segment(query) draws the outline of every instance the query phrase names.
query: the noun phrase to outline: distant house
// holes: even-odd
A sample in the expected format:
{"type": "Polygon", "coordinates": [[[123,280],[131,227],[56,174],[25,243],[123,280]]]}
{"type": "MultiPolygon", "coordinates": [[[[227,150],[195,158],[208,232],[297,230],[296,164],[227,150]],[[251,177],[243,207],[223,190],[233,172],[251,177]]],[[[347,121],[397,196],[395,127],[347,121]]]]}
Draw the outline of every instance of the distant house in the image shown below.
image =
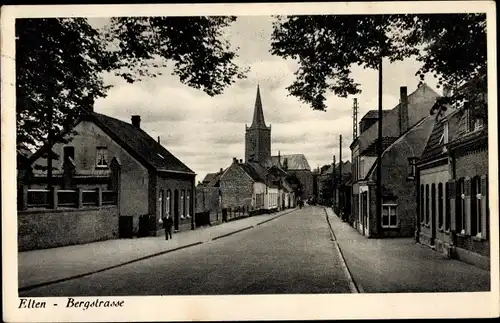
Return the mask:
{"type": "Polygon", "coordinates": [[[220,179],[221,202],[223,208],[239,208],[243,207],[252,210],[257,210],[276,211],[282,209],[284,205],[289,206],[293,203],[291,199],[289,184],[282,185],[282,179],[273,170],[267,169],[258,163],[254,162],[247,162],[245,163],[241,160],[234,158],[232,164],[225,170],[220,179]]]}
{"type": "MultiPolygon", "coordinates": [[[[398,225],[395,214],[396,210],[389,207],[387,199],[385,212],[391,217],[388,225],[378,229],[378,223],[385,223],[383,219],[376,219],[376,187],[373,178],[374,165],[377,159],[378,127],[378,112],[370,111],[362,119],[360,125],[360,134],[350,145],[352,156],[352,210],[351,221],[357,230],[368,236],[378,236],[392,235],[398,230],[397,234],[408,235],[408,228],[403,230],[398,225]]],[[[429,116],[429,111],[439,97],[437,93],[425,84],[424,83],[408,96],[406,87],[400,87],[400,103],[391,110],[384,111],[382,117],[382,148],[384,152],[411,129],[416,132],[415,125],[420,123],[418,130],[422,125],[423,119],[429,116]]],[[[406,170],[418,155],[418,151],[409,152],[407,153],[416,156],[397,156],[391,157],[392,151],[385,153],[388,158],[396,158],[398,165],[406,164],[404,172],[396,177],[400,179],[406,178],[407,174],[406,170]]],[[[386,178],[383,184],[388,186],[392,176],[396,176],[389,165],[386,165],[382,172],[386,178]]],[[[397,184],[403,186],[407,184],[405,179],[397,184]]],[[[398,145],[405,145],[405,139],[401,139],[398,145]]],[[[418,139],[425,143],[427,138],[425,136],[418,139]]],[[[396,194],[393,186],[391,194],[396,194]]],[[[394,145],[392,149],[398,149],[394,145]]]]}
{"type": "Polygon", "coordinates": [[[286,154],[282,155],[272,156],[272,165],[278,166],[284,170],[289,174],[296,176],[300,182],[302,186],[302,195],[297,197],[305,200],[312,196],[313,196],[313,175],[307,159],[304,154],[286,154]]]}
{"type": "MultiPolygon", "coordinates": [[[[120,182],[118,186],[120,191],[119,212],[120,221],[131,226],[128,230],[154,235],[161,229],[158,219],[167,213],[173,216],[175,230],[184,230],[192,228],[194,205],[195,173],[188,167],[142,129],[140,125],[140,116],[134,115],[129,123],[96,112],[90,111],[85,113],[73,129],[77,133],[66,143],[57,143],[51,149],[59,158],[53,161],[53,183],[60,188],[69,189],[81,188],[86,189],[107,186],[110,174],[110,160],[115,159],[121,164],[120,182]],[[71,171],[67,172],[68,164],[71,171]]],[[[31,180],[25,184],[33,188],[46,186],[47,170],[43,170],[47,163],[44,154],[51,147],[44,147],[33,155],[30,164],[32,171],[31,180]]]]}
{"type": "Polygon", "coordinates": [[[489,270],[490,246],[489,237],[488,156],[488,136],[486,114],[482,115],[473,113],[480,109],[473,103],[467,103],[453,110],[448,109],[446,113],[435,126],[430,137],[423,155],[417,166],[419,175],[419,194],[418,198],[419,210],[419,224],[417,228],[417,239],[420,243],[430,246],[446,256],[459,259],[489,270]]]}

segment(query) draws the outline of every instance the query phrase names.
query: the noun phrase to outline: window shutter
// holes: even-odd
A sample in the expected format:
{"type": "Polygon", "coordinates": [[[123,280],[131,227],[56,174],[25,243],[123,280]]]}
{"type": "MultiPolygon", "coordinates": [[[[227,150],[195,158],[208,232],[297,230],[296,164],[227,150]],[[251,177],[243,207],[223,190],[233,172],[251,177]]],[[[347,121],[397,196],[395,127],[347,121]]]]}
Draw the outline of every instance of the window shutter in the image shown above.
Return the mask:
{"type": "Polygon", "coordinates": [[[457,191],[456,193],[456,182],[455,180],[451,180],[449,181],[448,182],[448,192],[447,197],[450,201],[449,205],[450,209],[449,211],[451,216],[450,217],[450,230],[452,231],[456,231],[457,225],[456,227],[457,222],[456,211],[456,203],[455,205],[457,191]]]}
{"type": "Polygon", "coordinates": [[[463,214],[465,217],[465,221],[464,221],[466,226],[465,230],[466,234],[471,234],[471,186],[472,180],[468,177],[466,177],[464,183],[465,207],[465,211],[464,209],[463,214]]]}
{"type": "Polygon", "coordinates": [[[471,179],[468,177],[466,177],[464,183],[464,193],[466,197],[470,197],[471,193],[471,179]]]}
{"type": "Polygon", "coordinates": [[[456,182],[455,180],[451,180],[449,181],[448,182],[448,191],[447,198],[450,199],[455,199],[456,195],[456,182]]]}
{"type": "Polygon", "coordinates": [[[482,217],[481,226],[482,226],[481,231],[483,238],[488,239],[489,217],[488,194],[488,179],[487,175],[482,175],[481,178],[481,202],[480,200],[481,206],[481,213],[482,217]]]}

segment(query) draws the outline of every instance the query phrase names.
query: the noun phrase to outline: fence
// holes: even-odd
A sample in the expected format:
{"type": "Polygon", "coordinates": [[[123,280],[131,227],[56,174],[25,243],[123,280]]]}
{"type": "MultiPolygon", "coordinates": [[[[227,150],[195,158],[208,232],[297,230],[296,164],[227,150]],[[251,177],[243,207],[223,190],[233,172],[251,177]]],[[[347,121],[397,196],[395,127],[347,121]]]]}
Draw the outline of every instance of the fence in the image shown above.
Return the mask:
{"type": "Polygon", "coordinates": [[[39,209],[56,209],[61,207],[68,208],[73,208],[92,207],[106,205],[118,205],[118,196],[116,191],[104,190],[101,187],[93,190],[85,190],[81,188],[78,188],[74,190],[61,190],[56,187],[49,189],[29,189],[24,186],[20,186],[18,193],[18,210],[39,209]]]}

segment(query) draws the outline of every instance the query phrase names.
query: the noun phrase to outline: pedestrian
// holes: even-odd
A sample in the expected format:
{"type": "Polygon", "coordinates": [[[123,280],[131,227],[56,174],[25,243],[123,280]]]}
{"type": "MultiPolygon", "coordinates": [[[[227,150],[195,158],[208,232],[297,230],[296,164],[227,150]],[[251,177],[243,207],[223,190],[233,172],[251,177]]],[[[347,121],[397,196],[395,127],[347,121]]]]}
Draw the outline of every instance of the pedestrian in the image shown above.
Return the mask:
{"type": "Polygon", "coordinates": [[[166,240],[168,240],[170,235],[170,239],[172,239],[172,234],[173,220],[172,218],[168,213],[165,218],[164,216],[162,219],[163,228],[165,229],[165,236],[166,240]]]}

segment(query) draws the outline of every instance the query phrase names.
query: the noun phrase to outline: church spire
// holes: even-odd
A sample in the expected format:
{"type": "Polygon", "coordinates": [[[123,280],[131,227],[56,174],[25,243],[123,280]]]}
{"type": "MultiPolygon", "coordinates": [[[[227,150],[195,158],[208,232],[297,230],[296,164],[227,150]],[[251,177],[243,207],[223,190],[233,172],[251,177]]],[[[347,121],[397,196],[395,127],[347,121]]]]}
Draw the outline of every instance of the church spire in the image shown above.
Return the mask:
{"type": "Polygon", "coordinates": [[[263,111],[259,85],[258,84],[256,98],[254,110],[253,121],[251,127],[252,128],[267,128],[265,124],[263,111]]]}

